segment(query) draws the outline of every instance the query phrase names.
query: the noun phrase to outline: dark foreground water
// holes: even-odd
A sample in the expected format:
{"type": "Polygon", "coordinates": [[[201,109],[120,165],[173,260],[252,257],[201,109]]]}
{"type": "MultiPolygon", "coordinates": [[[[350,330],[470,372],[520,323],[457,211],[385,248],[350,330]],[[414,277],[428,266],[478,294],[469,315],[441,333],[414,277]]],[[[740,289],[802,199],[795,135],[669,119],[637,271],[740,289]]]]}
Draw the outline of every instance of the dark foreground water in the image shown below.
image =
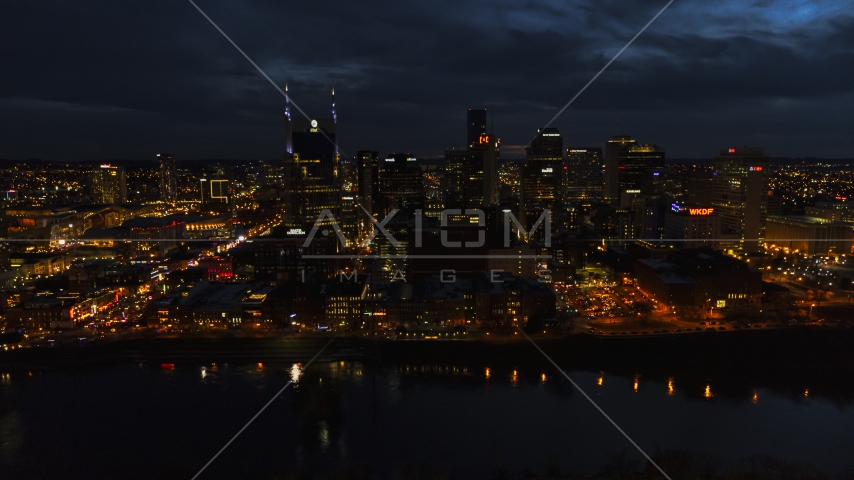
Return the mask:
{"type": "MultiPolygon", "coordinates": [[[[595,473],[614,453],[623,452],[632,460],[641,456],[568,382],[553,371],[514,371],[510,369],[445,365],[373,365],[355,362],[314,363],[301,377],[292,365],[124,365],[72,373],[21,373],[0,375],[0,478],[191,478],[284,384],[296,380],[199,478],[292,478],[296,474],[309,474],[313,477],[363,471],[381,478],[433,478],[440,474],[459,479],[493,478],[499,470],[517,479],[527,472],[543,475],[548,468],[575,473],[595,473]]],[[[814,392],[773,393],[761,388],[742,394],[718,394],[714,382],[699,389],[697,379],[664,381],[574,371],[573,378],[650,454],[666,450],[689,450],[725,463],[757,455],[769,455],[790,462],[811,464],[832,475],[854,464],[854,400],[824,399],[814,392]]]]}

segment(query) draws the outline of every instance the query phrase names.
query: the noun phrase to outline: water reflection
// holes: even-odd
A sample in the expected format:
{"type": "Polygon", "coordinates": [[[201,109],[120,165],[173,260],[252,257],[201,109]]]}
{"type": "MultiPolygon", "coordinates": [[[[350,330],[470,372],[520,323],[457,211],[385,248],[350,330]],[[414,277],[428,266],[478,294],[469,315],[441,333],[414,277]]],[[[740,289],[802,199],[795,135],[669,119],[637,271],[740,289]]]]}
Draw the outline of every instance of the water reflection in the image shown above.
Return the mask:
{"type": "Polygon", "coordinates": [[[320,449],[322,453],[327,453],[330,443],[330,439],[329,426],[325,421],[321,420],[318,424],[318,439],[320,443],[320,449]]]}
{"type": "MultiPolygon", "coordinates": [[[[214,365],[160,370],[159,363],[86,372],[86,386],[68,395],[68,375],[52,373],[27,378],[25,372],[0,377],[0,472],[10,465],[32,467],[46,447],[56,452],[56,463],[73,464],[83,447],[58,448],[60,438],[78,435],[91,443],[111,438],[110,422],[76,421],[69,415],[105,396],[103,418],[126,420],[129,433],[146,439],[128,443],[129,454],[119,452],[102,461],[111,468],[139,454],[158,459],[154,445],[143,433],[155,426],[198,426],[222,412],[214,408],[226,404],[237,407],[269,401],[270,388],[249,392],[259,384],[279,389],[288,378],[300,386],[284,393],[253,428],[254,440],[232,445],[234,457],[247,459],[238,466],[224,460],[222,478],[236,478],[234,469],[252,463],[250,457],[259,444],[270,445],[287,466],[279,478],[299,478],[295,472],[319,472],[313,479],[351,462],[379,468],[394,468],[390,459],[446,465],[450,478],[484,478],[495,464],[490,442],[512,446],[513,454],[501,454],[508,470],[543,469],[536,459],[551,454],[552,445],[566,445],[565,453],[556,454],[564,465],[579,465],[578,470],[599,468],[603,452],[614,451],[613,439],[597,437],[602,418],[577,414],[590,408],[563,377],[549,378],[557,372],[541,364],[531,369],[490,360],[490,368],[481,364],[383,365],[335,360],[302,369],[304,364],[246,363],[214,373],[214,365]],[[550,426],[540,440],[518,443],[520,436],[533,427],[550,426]],[[151,406],[178,396],[193,409],[176,407],[167,412],[151,406]],[[70,401],[59,409],[47,399],[61,394],[70,401]]],[[[783,396],[756,383],[738,390],[719,377],[696,378],[673,371],[674,377],[644,373],[616,375],[604,387],[604,372],[567,372],[582,386],[595,382],[597,398],[608,413],[630,406],[637,415],[632,415],[628,427],[653,432],[647,441],[666,448],[682,448],[677,434],[688,421],[708,433],[691,439],[690,448],[718,453],[728,448],[727,455],[786,452],[795,444],[803,446],[801,458],[824,462],[824,455],[839,455],[840,445],[854,444],[854,433],[843,427],[854,423],[854,410],[828,410],[823,386],[813,387],[812,398],[799,380],[783,396]],[[759,436],[777,422],[781,412],[798,416],[796,424],[816,426],[779,435],[759,436]],[[676,375],[680,376],[680,393],[674,393],[676,375]],[[647,383],[643,393],[638,390],[641,375],[647,383]],[[756,405],[760,388],[763,393],[763,406],[756,405]],[[793,399],[805,407],[792,411],[793,399]]],[[[272,460],[258,453],[258,475],[246,474],[244,478],[271,478],[272,460]]],[[[212,425],[197,436],[222,437],[221,426],[212,425]]],[[[158,477],[157,472],[145,471],[138,478],[158,477]]],[[[375,478],[393,478],[389,472],[380,471],[375,478]]],[[[169,440],[183,440],[182,433],[173,433],[169,440]]],[[[58,478],[44,473],[39,478],[58,478]]]]}
{"type": "MultiPolygon", "coordinates": [[[[0,460],[8,458],[15,458],[24,441],[21,413],[17,410],[6,413],[0,409],[0,460]]],[[[6,373],[6,379],[11,374],[6,373]]]]}
{"type": "Polygon", "coordinates": [[[301,364],[299,363],[294,363],[290,370],[291,381],[295,387],[299,380],[302,375],[301,364]]]}

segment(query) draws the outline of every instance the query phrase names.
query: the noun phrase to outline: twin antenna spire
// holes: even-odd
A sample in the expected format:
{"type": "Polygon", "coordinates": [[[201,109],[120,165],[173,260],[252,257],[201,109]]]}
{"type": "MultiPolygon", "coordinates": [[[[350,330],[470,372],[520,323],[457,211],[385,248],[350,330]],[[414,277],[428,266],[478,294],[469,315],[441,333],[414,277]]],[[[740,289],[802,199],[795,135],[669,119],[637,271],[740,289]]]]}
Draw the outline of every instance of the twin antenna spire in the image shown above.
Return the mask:
{"type": "MultiPolygon", "coordinates": [[[[285,89],[285,94],[286,102],[285,115],[288,121],[292,120],[291,119],[290,106],[290,99],[288,93],[288,85],[286,82],[285,89]]],[[[337,124],[337,116],[335,98],[335,91],[333,86],[331,91],[332,97],[332,115],[333,123],[337,124]]]]}

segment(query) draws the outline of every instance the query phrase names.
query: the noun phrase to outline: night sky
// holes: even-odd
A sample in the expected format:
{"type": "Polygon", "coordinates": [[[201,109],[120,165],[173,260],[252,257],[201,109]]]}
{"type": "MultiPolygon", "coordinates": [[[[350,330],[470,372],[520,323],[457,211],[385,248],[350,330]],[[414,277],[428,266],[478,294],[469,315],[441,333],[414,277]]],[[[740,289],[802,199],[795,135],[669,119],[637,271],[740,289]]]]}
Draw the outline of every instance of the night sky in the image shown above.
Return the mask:
{"type": "MultiPolygon", "coordinates": [[[[282,88],[287,81],[293,99],[312,117],[329,117],[331,88],[337,91],[341,152],[350,156],[357,150],[410,151],[420,156],[440,157],[444,148],[465,146],[465,109],[486,107],[494,112],[494,131],[502,140],[502,157],[519,156],[525,143],[667,2],[663,0],[547,1],[501,0],[481,1],[437,0],[428,2],[366,1],[197,0],[198,5],[282,88]]],[[[157,151],[173,151],[179,160],[207,158],[276,159],[283,155],[283,97],[185,0],[53,2],[37,0],[5,0],[0,11],[0,158],[65,160],[152,159],[157,151]]],[[[854,157],[854,7],[850,1],[722,1],[676,0],[622,56],[554,123],[570,146],[597,146],[617,132],[666,147],[668,158],[710,158],[727,145],[763,146],[770,156],[854,157]]]]}

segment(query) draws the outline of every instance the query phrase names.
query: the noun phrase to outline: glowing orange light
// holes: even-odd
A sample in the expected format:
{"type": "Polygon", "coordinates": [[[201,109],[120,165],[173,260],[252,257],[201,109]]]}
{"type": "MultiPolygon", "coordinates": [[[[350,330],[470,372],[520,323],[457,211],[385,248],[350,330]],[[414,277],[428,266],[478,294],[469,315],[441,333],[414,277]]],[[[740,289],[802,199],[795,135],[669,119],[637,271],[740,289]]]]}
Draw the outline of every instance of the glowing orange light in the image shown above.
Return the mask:
{"type": "Polygon", "coordinates": [[[689,208],[688,211],[689,211],[689,215],[694,216],[707,216],[711,215],[714,211],[714,208],[689,208]]]}

